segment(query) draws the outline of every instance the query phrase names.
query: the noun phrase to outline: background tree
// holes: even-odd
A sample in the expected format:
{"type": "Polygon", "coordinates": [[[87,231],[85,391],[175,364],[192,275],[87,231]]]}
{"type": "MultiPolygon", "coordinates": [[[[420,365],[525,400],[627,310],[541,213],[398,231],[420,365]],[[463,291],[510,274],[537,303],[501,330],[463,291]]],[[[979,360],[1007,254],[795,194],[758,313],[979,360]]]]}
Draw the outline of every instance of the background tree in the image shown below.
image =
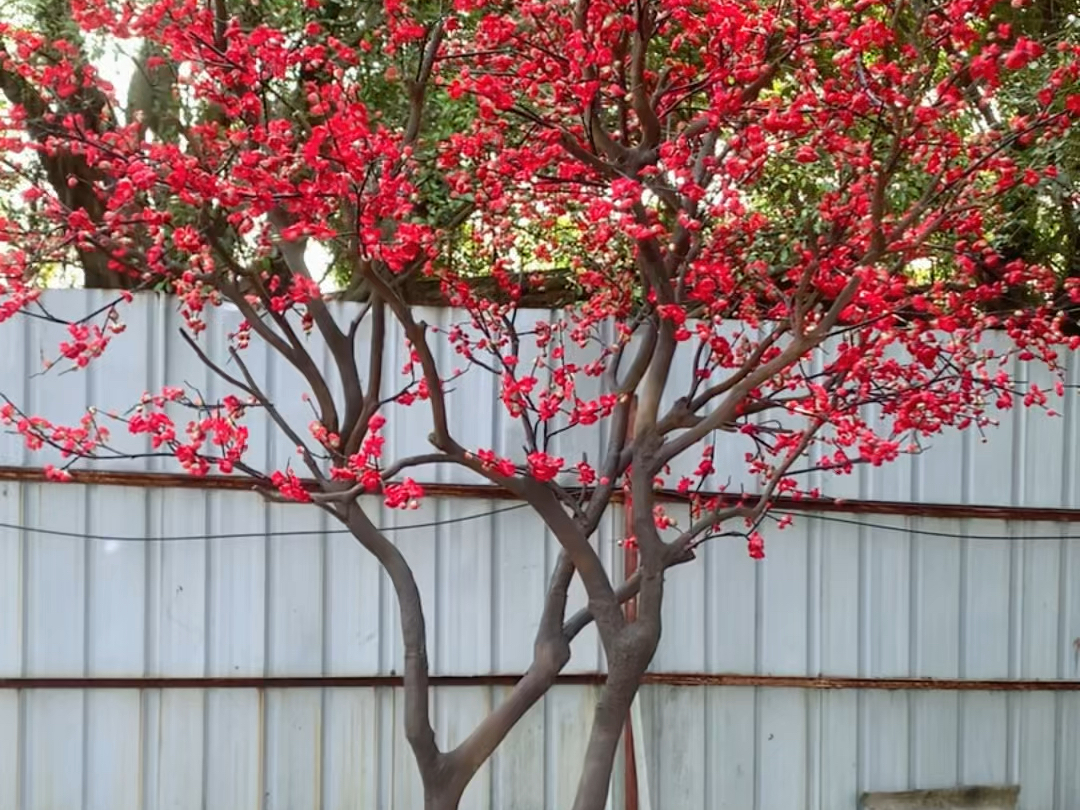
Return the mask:
{"type": "MultiPolygon", "coordinates": [[[[1071,334],[1080,331],[1080,311],[1068,292],[1080,279],[1080,207],[1076,179],[1080,170],[1080,146],[1075,133],[1049,143],[1016,144],[1012,154],[1022,168],[1054,165],[1055,175],[1017,185],[1004,204],[1010,215],[998,230],[992,243],[1001,264],[1017,259],[1044,264],[1054,269],[1060,281],[1054,299],[1067,315],[1063,328],[1071,334]]],[[[1041,0],[1016,9],[1004,5],[994,13],[1008,28],[1008,38],[1027,36],[1051,51],[1076,41],[1080,32],[1080,5],[1073,0],[1041,0]]],[[[980,104],[984,126],[1000,127],[1002,119],[1012,115],[1028,115],[1039,103],[1039,95],[1054,91],[1050,68],[1040,66],[1033,69],[1008,73],[1003,76],[999,104],[980,104]]],[[[1026,303],[1026,291],[1013,287],[1005,300],[1026,303]]]]}
{"type": "MultiPolygon", "coordinates": [[[[623,721],[659,640],[665,573],[711,537],[742,536],[752,557],[765,556],[761,522],[779,494],[814,497],[800,475],[889,462],[943,429],[986,429],[996,408],[1048,405],[1047,392],[1009,377],[1014,356],[1059,369],[1059,349],[1080,344],[1065,334],[1059,298],[1077,299],[1079,290],[1048,267],[1003,257],[993,244],[1012,220],[1009,198],[1060,173],[1049,160],[1079,111],[1077,46],[1064,38],[1053,51],[1001,20],[988,0],[951,0],[947,3],[702,0],[584,0],[509,4],[463,0],[444,6],[387,0],[355,24],[315,0],[252,21],[186,0],[123,3],[83,0],[70,6],[78,36],[3,25],[5,184],[21,191],[0,223],[1,319],[24,313],[50,318],[32,274],[88,258],[132,287],[163,287],[178,297],[190,347],[234,392],[213,403],[177,387],[147,394],[131,414],[109,417],[194,473],[244,473],[269,496],[313,503],[339,520],[384,567],[398,596],[405,653],[405,729],[423,781],[428,810],[454,809],[471,777],[565,666],[575,634],[595,622],[608,666],[581,774],[574,810],[603,807],[623,721]],[[358,496],[380,491],[389,506],[407,508],[423,495],[420,472],[436,464],[456,464],[512,492],[535,510],[561,545],[541,613],[533,663],[505,701],[451,751],[438,748],[430,719],[424,611],[410,564],[364,512],[358,496]],[[148,76],[180,103],[122,121],[115,93],[94,74],[79,49],[91,38],[140,39],[148,76]],[[511,458],[461,443],[448,427],[460,376],[493,374],[522,446],[511,458]],[[308,427],[287,420],[243,358],[253,340],[282,355],[305,380],[316,415],[308,427]],[[590,541],[619,490],[629,496],[641,568],[625,582],[611,579],[590,541]],[[582,300],[549,321],[521,310],[522,281],[540,264],[567,263],[582,300]],[[297,448],[306,475],[251,466],[244,419],[253,412],[273,423],[297,448]],[[407,407],[428,410],[431,453],[383,459],[382,427],[407,407]],[[414,273],[429,278],[463,314],[462,324],[436,332],[424,323],[400,287],[414,273]],[[339,265],[360,305],[347,323],[334,319],[310,260],[317,245],[339,265]],[[740,446],[759,487],[746,493],[708,491],[716,441],[740,446]],[[203,311],[227,301],[245,316],[224,358],[199,343],[203,311]],[[553,448],[600,426],[605,440],[601,458],[559,458],[553,448]],[[392,337],[407,339],[412,350],[401,380],[388,379],[384,354],[392,337]],[[666,485],[686,498],[690,519],[678,523],[657,498],[666,485]],[[979,345],[990,330],[1007,330],[1015,349],[1001,356],[979,345]],[[567,589],[577,577],[588,595],[588,608],[567,616],[567,589]],[[698,463],[692,474],[671,478],[670,465],[691,455],[698,463]],[[477,263],[491,274],[487,290],[466,282],[477,263]],[[316,338],[332,357],[328,370],[312,359],[316,338]],[[675,390],[676,365],[692,370],[687,390],[675,390]],[[439,341],[449,344],[455,367],[440,366],[439,341]],[[639,602],[632,622],[620,608],[630,597],[639,602]],[[1027,96],[1035,75],[1046,87],[1027,96]]],[[[0,416],[33,447],[57,446],[70,461],[142,453],[109,437],[104,415],[91,411],[78,426],[55,425],[7,399],[0,416]]],[[[74,324],[59,353],[78,368],[92,361],[121,330],[124,297],[74,324]]]]}
{"type": "MultiPolygon", "coordinates": [[[[66,0],[8,0],[3,17],[44,37],[47,43],[62,41],[65,46],[52,58],[65,60],[75,71],[119,79],[126,84],[103,94],[96,81],[88,83],[55,100],[54,113],[109,107],[108,115],[95,116],[95,126],[106,132],[137,122],[143,138],[177,144],[187,123],[223,117],[221,109],[196,94],[181,93],[178,77],[183,65],[173,60],[168,49],[154,39],[135,36],[118,39],[105,32],[81,30],[74,17],[79,4],[66,0]]],[[[403,121],[410,101],[406,87],[411,55],[407,48],[391,54],[372,46],[385,16],[380,2],[326,3],[315,10],[290,2],[232,3],[228,0],[214,0],[215,36],[223,35],[226,21],[234,18],[242,31],[264,25],[297,30],[310,20],[318,20],[325,32],[355,50],[358,96],[378,118],[403,121]]],[[[98,202],[84,193],[85,184],[68,185],[68,178],[90,171],[77,157],[63,152],[47,155],[39,151],[36,159],[23,168],[35,184],[48,183],[70,208],[85,210],[92,219],[102,215],[98,202]]],[[[80,253],[64,278],[74,277],[87,289],[137,288],[141,283],[135,276],[108,268],[107,257],[91,249],[80,253]]],[[[298,114],[311,119],[304,84],[308,81],[329,79],[310,69],[300,70],[276,82],[273,104],[278,115],[298,114]]],[[[418,151],[429,140],[436,140],[466,125],[473,114],[468,104],[444,105],[428,103],[425,113],[425,139],[417,139],[418,151]]],[[[422,207],[437,221],[447,214],[447,188],[430,168],[415,180],[422,207]]],[[[41,106],[33,91],[10,66],[0,71],[0,98],[32,112],[41,106]]],[[[351,295],[348,263],[336,254],[342,243],[328,239],[327,281],[351,295]]],[[[441,13],[437,2],[415,7],[416,18],[432,21],[441,13]]],[[[39,139],[46,137],[47,128],[39,127],[31,133],[39,139]]],[[[458,263],[468,264],[471,254],[467,251],[457,256],[458,263]]],[[[55,269],[40,268],[49,283],[55,269]]]]}

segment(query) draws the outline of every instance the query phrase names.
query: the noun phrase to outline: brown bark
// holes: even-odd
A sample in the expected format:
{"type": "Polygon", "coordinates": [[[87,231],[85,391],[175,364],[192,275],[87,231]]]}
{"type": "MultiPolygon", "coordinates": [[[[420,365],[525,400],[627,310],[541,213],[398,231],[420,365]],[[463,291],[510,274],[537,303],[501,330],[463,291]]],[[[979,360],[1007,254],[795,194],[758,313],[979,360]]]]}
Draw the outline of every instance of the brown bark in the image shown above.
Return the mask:
{"type": "MultiPolygon", "coordinates": [[[[632,487],[631,519],[640,554],[640,568],[635,574],[638,598],[633,621],[624,625],[613,640],[604,639],[608,666],[608,677],[596,707],[573,810],[603,810],[609,792],[615,757],[630,710],[644,674],[655,653],[661,634],[661,611],[665,570],[672,564],[668,549],[657,531],[653,516],[654,497],[649,459],[644,453],[636,461],[631,477],[632,487]]],[[[650,431],[655,428],[655,418],[647,414],[636,421],[650,431]]],[[[651,443],[645,442],[638,447],[648,447],[651,443]]]]}
{"type": "Polygon", "coordinates": [[[643,624],[640,619],[625,630],[614,651],[608,655],[609,674],[594,711],[592,728],[582,765],[582,770],[572,810],[603,810],[607,801],[616,755],[624,726],[645,671],[654,654],[659,638],[659,621],[649,617],[643,624]]]}
{"type": "Polygon", "coordinates": [[[430,794],[425,793],[424,806],[424,810],[458,810],[461,797],[443,789],[430,794]]]}
{"type": "Polygon", "coordinates": [[[564,551],[559,557],[550,581],[543,612],[534,645],[534,659],[529,669],[504,702],[497,707],[449,757],[452,764],[459,772],[456,776],[462,779],[462,790],[516,724],[547,692],[555,682],[555,678],[570,659],[570,640],[566,635],[562,626],[570,584],[575,570],[569,556],[564,551]]]}
{"type": "Polygon", "coordinates": [[[404,650],[405,734],[414,754],[427,793],[429,789],[440,792],[446,783],[444,758],[437,745],[430,719],[429,698],[429,671],[426,643],[426,628],[420,592],[411,569],[403,555],[371,522],[358,503],[353,501],[336,513],[357,540],[374,555],[389,576],[397,597],[404,650]]]}
{"type": "Polygon", "coordinates": [[[346,525],[357,540],[376,557],[390,578],[397,596],[405,653],[404,689],[405,693],[405,732],[420,771],[425,797],[424,810],[455,810],[469,782],[523,715],[545,695],[570,657],[570,636],[563,627],[568,591],[575,570],[568,554],[561,554],[552,575],[534,647],[534,662],[508,697],[455,750],[445,753],[438,749],[430,719],[425,620],[420,593],[408,563],[398,549],[380,533],[356,502],[352,501],[334,512],[346,525]]]}

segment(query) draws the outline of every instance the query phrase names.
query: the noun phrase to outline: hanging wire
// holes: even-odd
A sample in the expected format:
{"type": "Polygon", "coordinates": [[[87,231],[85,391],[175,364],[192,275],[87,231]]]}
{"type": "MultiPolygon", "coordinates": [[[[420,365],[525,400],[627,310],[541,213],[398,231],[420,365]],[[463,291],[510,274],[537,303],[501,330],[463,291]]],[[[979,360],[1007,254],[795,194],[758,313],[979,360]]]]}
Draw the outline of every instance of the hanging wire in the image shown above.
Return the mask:
{"type": "MultiPolygon", "coordinates": [[[[1011,540],[1015,541],[1038,540],[1066,540],[1073,541],[1080,540],[1080,535],[1071,535],[1055,534],[1051,535],[977,534],[962,532],[949,532],[926,529],[914,529],[899,525],[893,525],[839,517],[806,511],[801,512],[793,509],[787,509],[783,512],[792,512],[802,518],[823,522],[841,524],[902,534],[950,539],[991,540],[1011,540]]],[[[778,522],[781,518],[774,514],[768,514],[767,518],[778,522]]],[[[953,518],[957,519],[978,519],[976,518],[953,518]]]]}
{"type": "MultiPolygon", "coordinates": [[[[57,530],[11,523],[0,522],[0,529],[50,536],[109,542],[179,542],[205,540],[228,540],[270,537],[291,537],[329,534],[333,535],[350,533],[348,529],[326,529],[263,531],[213,534],[196,534],[149,537],[145,536],[128,536],[93,534],[82,532],[57,530]]],[[[377,527],[380,532],[399,532],[413,530],[434,528],[476,520],[514,511],[527,507],[526,502],[484,512],[441,520],[409,524],[384,526],[377,527]]]]}
{"type": "MultiPolygon", "coordinates": [[[[295,537],[327,534],[332,535],[349,534],[348,529],[327,529],[263,531],[159,536],[130,536],[108,535],[49,529],[0,521],[0,529],[49,536],[109,542],[186,542],[202,540],[228,540],[270,537],[295,537]]],[[[1055,534],[1049,535],[979,534],[910,528],[902,525],[893,525],[803,511],[788,509],[783,511],[795,513],[801,518],[822,522],[846,525],[900,534],[948,539],[1031,541],[1040,540],[1080,541],[1080,535],[1055,534]]],[[[381,532],[398,532],[434,528],[478,520],[527,508],[529,504],[521,503],[479,513],[441,520],[377,527],[381,532]]],[[[774,514],[767,514],[768,519],[778,522],[781,518],[774,514]]]]}

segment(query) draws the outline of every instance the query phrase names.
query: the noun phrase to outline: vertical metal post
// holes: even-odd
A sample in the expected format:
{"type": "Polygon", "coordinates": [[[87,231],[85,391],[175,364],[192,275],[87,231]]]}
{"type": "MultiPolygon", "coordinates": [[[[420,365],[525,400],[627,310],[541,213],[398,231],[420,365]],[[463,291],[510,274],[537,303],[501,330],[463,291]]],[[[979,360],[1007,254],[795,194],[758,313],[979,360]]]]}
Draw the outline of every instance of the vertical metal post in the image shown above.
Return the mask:
{"type": "MultiPolygon", "coordinates": [[[[625,759],[624,788],[624,810],[638,810],[639,804],[637,768],[633,727],[629,712],[624,727],[624,755],[625,759]]],[[[632,576],[638,568],[638,551],[636,542],[632,542],[633,534],[632,490],[628,482],[624,487],[624,535],[623,551],[624,579],[632,576]]],[[[627,601],[624,608],[627,621],[632,623],[636,618],[636,596],[627,601]]],[[[636,407],[636,397],[628,419],[627,442],[632,441],[636,407]]]]}

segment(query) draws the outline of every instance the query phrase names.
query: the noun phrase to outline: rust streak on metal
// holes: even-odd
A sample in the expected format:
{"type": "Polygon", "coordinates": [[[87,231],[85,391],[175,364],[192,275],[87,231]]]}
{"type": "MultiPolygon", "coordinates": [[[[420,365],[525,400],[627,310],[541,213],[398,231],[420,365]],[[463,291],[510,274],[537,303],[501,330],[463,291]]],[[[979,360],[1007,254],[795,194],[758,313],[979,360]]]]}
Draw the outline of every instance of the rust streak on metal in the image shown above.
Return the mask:
{"type": "MultiPolygon", "coordinates": [[[[192,475],[127,471],[81,470],[71,470],[72,483],[86,485],[117,486],[143,488],[214,489],[253,491],[252,481],[236,477],[215,475],[199,477],[192,475]]],[[[0,481],[7,481],[27,483],[43,483],[48,482],[43,469],[0,466],[0,481]]]]}
{"type": "MultiPolygon", "coordinates": [[[[0,689],[252,689],[305,688],[354,688],[399,687],[403,685],[403,677],[399,675],[378,676],[266,676],[208,677],[59,677],[55,678],[39,677],[0,678],[0,689]]],[[[476,676],[436,676],[429,678],[430,685],[444,687],[485,686],[513,686],[523,676],[514,674],[497,674],[476,676]]],[[[603,676],[597,673],[562,675],[558,682],[577,685],[590,685],[602,682],[603,676]]]]}
{"type": "Polygon", "coordinates": [[[1080,680],[1024,680],[909,678],[887,678],[828,676],[797,676],[685,673],[647,673],[643,683],[676,686],[731,686],[777,688],[795,688],[819,690],[840,690],[859,689],[897,691],[902,690],[925,691],[1080,691],[1080,680]]]}
{"type": "MultiPolygon", "coordinates": [[[[867,515],[886,515],[933,518],[1060,522],[1080,522],[1080,509],[902,502],[878,500],[849,500],[776,498],[773,503],[773,512],[820,512],[867,515]]],[[[194,476],[177,473],[151,473],[131,471],[73,470],[73,483],[86,485],[246,491],[255,492],[253,480],[236,476],[194,476]]],[[[429,496],[483,500],[512,500],[516,497],[504,488],[482,484],[452,484],[431,483],[422,485],[429,496]]],[[[0,466],[0,482],[48,483],[43,469],[0,466]]],[[[673,490],[658,490],[657,497],[664,502],[686,502],[686,497],[673,490]]],[[[725,493],[711,493],[724,504],[739,503],[739,496],[725,493]]],[[[618,490],[612,497],[612,503],[622,503],[625,495],[618,490]]]]}
{"type": "MultiPolygon", "coordinates": [[[[219,475],[198,476],[180,473],[154,473],[134,471],[78,470],[70,470],[72,484],[150,488],[245,491],[256,493],[258,488],[254,479],[239,476],[219,475]]],[[[433,483],[423,485],[426,494],[440,497],[497,500],[509,500],[517,498],[508,490],[490,485],[448,484],[433,483]]],[[[0,465],[0,482],[50,483],[42,468],[26,468],[0,465]]],[[[303,479],[304,486],[309,489],[315,489],[315,482],[303,479]]]]}
{"type": "MultiPolygon", "coordinates": [[[[1080,680],[1000,680],[848,677],[844,676],[797,676],[651,672],[644,676],[642,685],[695,686],[724,686],[826,690],[865,689],[869,690],[956,691],[1048,691],[1053,692],[1080,691],[1080,680]]],[[[207,689],[230,688],[257,689],[312,688],[369,688],[402,686],[401,675],[379,676],[225,677],[62,677],[52,678],[34,677],[0,678],[0,690],[29,689],[207,689]]],[[[469,676],[435,676],[430,679],[433,687],[511,686],[521,678],[517,673],[469,676]]],[[[555,683],[563,685],[601,685],[606,677],[602,672],[559,675],[555,683]]]]}

